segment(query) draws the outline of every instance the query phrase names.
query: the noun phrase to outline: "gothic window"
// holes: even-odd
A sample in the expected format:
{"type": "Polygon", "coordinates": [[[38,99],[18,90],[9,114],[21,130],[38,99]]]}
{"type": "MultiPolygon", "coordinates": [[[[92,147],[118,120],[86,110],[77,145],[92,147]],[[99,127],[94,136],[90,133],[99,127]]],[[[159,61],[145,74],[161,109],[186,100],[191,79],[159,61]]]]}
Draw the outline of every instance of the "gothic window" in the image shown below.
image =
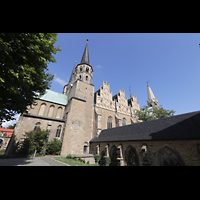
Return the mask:
{"type": "Polygon", "coordinates": [[[109,116],[107,122],[107,128],[112,128],[112,118],[113,117],[109,116]]]}
{"type": "Polygon", "coordinates": [[[139,166],[139,158],[135,148],[130,145],[126,148],[125,155],[125,161],[127,164],[127,166],[139,166]]]}
{"type": "Polygon", "coordinates": [[[80,72],[82,72],[82,67],[80,67],[80,72]]]}
{"type": "Polygon", "coordinates": [[[81,81],[81,74],[79,77],[81,81]]]}
{"type": "Polygon", "coordinates": [[[62,126],[60,124],[57,128],[56,133],[56,137],[60,137],[61,131],[62,126]]]}
{"type": "Polygon", "coordinates": [[[122,121],[122,126],[125,126],[126,124],[126,118],[123,118],[122,121]]]}
{"type": "Polygon", "coordinates": [[[88,76],[86,76],[86,82],[88,80],[88,76]]]}
{"type": "Polygon", "coordinates": [[[39,111],[38,115],[44,115],[44,113],[46,105],[45,103],[42,103],[39,111]]]}
{"type": "Polygon", "coordinates": [[[163,166],[184,166],[185,164],[179,153],[173,148],[173,149],[166,145],[165,145],[159,149],[158,154],[158,158],[160,162],[160,165],[163,166]]]}
{"type": "Polygon", "coordinates": [[[117,158],[121,157],[120,156],[120,153],[116,146],[114,144],[111,148],[109,155],[111,160],[110,166],[120,166],[120,162],[117,158]]]}
{"type": "Polygon", "coordinates": [[[89,68],[87,66],[86,71],[87,72],[89,72],[89,68]]]}
{"type": "Polygon", "coordinates": [[[61,118],[62,111],[62,107],[59,107],[57,111],[56,119],[57,118],[61,118]]]}
{"type": "Polygon", "coordinates": [[[53,117],[53,113],[55,106],[53,105],[51,105],[49,109],[48,117],[53,117]]]}
{"type": "Polygon", "coordinates": [[[42,123],[38,122],[35,124],[34,131],[35,131],[40,128],[41,124],[42,123]]]}

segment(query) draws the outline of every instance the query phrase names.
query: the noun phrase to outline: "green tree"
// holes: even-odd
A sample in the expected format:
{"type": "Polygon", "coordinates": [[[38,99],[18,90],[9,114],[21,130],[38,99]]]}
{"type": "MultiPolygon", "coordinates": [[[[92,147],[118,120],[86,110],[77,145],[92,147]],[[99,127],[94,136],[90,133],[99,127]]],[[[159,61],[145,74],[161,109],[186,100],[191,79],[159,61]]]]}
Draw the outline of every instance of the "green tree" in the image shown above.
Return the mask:
{"type": "Polygon", "coordinates": [[[173,110],[167,110],[162,107],[162,105],[160,105],[159,108],[154,106],[153,107],[143,106],[139,111],[138,109],[135,115],[137,118],[138,116],[138,120],[147,121],[155,119],[164,118],[169,117],[174,115],[175,111],[173,110]]]}
{"type": "Polygon", "coordinates": [[[54,45],[57,40],[57,34],[53,33],[0,33],[0,99],[0,121],[4,119],[6,120],[10,120],[14,119],[14,114],[26,112],[27,106],[34,104],[34,98],[38,98],[39,94],[44,94],[46,89],[50,89],[51,81],[53,79],[53,75],[48,72],[48,64],[51,62],[56,62],[55,57],[51,54],[55,54],[59,51],[61,51],[59,47],[54,47],[54,45]]]}
{"type": "Polygon", "coordinates": [[[56,138],[53,138],[53,140],[47,143],[46,152],[47,156],[48,154],[53,155],[59,155],[61,150],[62,142],[56,138]]]}
{"type": "Polygon", "coordinates": [[[174,110],[167,110],[162,107],[162,105],[158,108],[159,107],[155,107],[153,108],[153,112],[155,115],[156,119],[169,117],[174,116],[175,112],[174,110]]]}
{"type": "Polygon", "coordinates": [[[14,125],[10,125],[6,128],[9,129],[15,129],[16,125],[16,122],[14,125]]]}
{"type": "Polygon", "coordinates": [[[43,150],[44,150],[44,146],[45,142],[47,139],[48,134],[48,130],[41,130],[39,127],[36,131],[32,131],[28,132],[25,133],[25,137],[24,141],[19,144],[21,147],[18,153],[19,155],[26,156],[30,156],[34,154],[35,150],[37,150],[37,154],[42,154],[43,150]]]}

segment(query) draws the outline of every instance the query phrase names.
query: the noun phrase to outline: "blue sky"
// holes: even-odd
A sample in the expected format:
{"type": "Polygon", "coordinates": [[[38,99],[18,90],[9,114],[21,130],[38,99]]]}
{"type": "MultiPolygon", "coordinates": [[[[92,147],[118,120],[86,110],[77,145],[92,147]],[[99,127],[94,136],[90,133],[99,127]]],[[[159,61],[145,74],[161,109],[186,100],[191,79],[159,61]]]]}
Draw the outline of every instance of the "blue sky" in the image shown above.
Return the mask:
{"type": "Polygon", "coordinates": [[[155,96],[161,105],[166,109],[172,109],[176,111],[176,114],[180,114],[200,110],[200,50],[199,46],[200,40],[200,34],[182,33],[132,33],[59,33],[55,46],[59,45],[62,51],[55,55],[57,62],[49,64],[49,72],[55,75],[52,85],[51,90],[62,93],[64,84],[68,82],[75,62],[79,64],[81,60],[85,46],[87,37],[90,40],[88,41],[90,65],[94,68],[93,78],[93,82],[96,92],[102,84],[103,80],[110,83],[110,88],[114,95],[119,92],[119,88],[123,88],[127,97],[129,98],[129,86],[131,86],[131,92],[136,95],[141,107],[147,104],[147,82],[149,79],[149,84],[155,96]]]}
{"type": "MultiPolygon", "coordinates": [[[[159,105],[163,105],[165,109],[172,109],[176,111],[175,115],[200,110],[200,50],[199,46],[200,40],[200,33],[162,33],[160,34],[154,33],[70,33],[59,33],[55,46],[60,46],[63,52],[58,52],[55,56],[57,63],[49,63],[49,73],[56,75],[52,83],[51,90],[62,93],[64,84],[68,82],[75,62],[79,64],[83,54],[87,38],[90,40],[88,41],[90,65],[94,68],[93,78],[93,82],[96,92],[102,84],[103,80],[110,83],[110,89],[114,95],[118,93],[120,88],[124,88],[126,97],[130,98],[129,91],[129,86],[131,86],[131,92],[136,95],[141,107],[147,104],[147,82],[149,79],[149,84],[155,96],[159,100],[159,105]]],[[[3,123],[4,127],[15,123],[15,121],[3,123]]]]}

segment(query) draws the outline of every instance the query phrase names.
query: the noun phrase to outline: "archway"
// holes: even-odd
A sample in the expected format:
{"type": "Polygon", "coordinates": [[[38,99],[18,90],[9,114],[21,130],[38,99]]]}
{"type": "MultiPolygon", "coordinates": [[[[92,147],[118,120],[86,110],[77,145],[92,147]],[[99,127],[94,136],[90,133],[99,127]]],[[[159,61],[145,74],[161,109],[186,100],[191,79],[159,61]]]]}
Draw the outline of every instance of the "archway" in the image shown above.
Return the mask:
{"type": "Polygon", "coordinates": [[[83,154],[88,154],[89,152],[88,144],[89,143],[85,142],[83,148],[83,154]]]}
{"type": "Polygon", "coordinates": [[[139,158],[135,148],[133,146],[129,145],[126,149],[125,154],[125,160],[127,164],[127,166],[139,166],[139,158]]]}
{"type": "Polygon", "coordinates": [[[158,158],[161,166],[185,166],[185,164],[179,153],[176,149],[172,148],[167,145],[165,145],[159,149],[158,154],[158,158]]]}
{"type": "Polygon", "coordinates": [[[116,146],[114,144],[111,148],[110,153],[109,153],[111,161],[110,166],[120,166],[120,160],[116,159],[120,157],[120,153],[116,146]]]}

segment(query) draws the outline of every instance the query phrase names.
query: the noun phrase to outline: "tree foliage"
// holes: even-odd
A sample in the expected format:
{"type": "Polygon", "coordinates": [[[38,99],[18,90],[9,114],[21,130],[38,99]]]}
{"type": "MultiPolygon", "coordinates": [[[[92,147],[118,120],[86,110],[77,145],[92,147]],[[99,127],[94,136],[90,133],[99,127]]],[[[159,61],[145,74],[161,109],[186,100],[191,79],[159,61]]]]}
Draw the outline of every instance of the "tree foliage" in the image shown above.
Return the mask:
{"type": "Polygon", "coordinates": [[[59,47],[54,47],[54,45],[57,40],[57,34],[53,33],[0,33],[0,99],[0,120],[12,120],[14,115],[18,113],[22,113],[26,111],[26,107],[34,103],[34,97],[38,97],[39,94],[44,94],[46,89],[50,89],[51,80],[53,79],[53,75],[48,72],[48,64],[51,62],[56,62],[55,57],[51,54],[55,54],[59,51],[61,51],[59,47]]]}
{"type": "Polygon", "coordinates": [[[51,155],[59,155],[61,150],[62,142],[56,138],[53,138],[53,140],[47,143],[47,145],[46,154],[51,155]]]}
{"type": "Polygon", "coordinates": [[[22,141],[20,145],[21,147],[18,153],[18,154],[27,157],[25,156],[30,156],[34,154],[35,150],[37,150],[37,154],[42,154],[43,150],[44,150],[44,146],[45,142],[47,139],[48,134],[48,130],[42,130],[39,128],[35,131],[26,132],[24,141],[22,141]]]}
{"type": "Polygon", "coordinates": [[[162,105],[160,105],[159,108],[154,106],[153,107],[143,106],[139,111],[138,109],[135,115],[137,118],[138,116],[138,120],[147,121],[155,119],[164,118],[169,117],[174,115],[175,111],[173,110],[167,110],[162,107],[162,105]]]}

